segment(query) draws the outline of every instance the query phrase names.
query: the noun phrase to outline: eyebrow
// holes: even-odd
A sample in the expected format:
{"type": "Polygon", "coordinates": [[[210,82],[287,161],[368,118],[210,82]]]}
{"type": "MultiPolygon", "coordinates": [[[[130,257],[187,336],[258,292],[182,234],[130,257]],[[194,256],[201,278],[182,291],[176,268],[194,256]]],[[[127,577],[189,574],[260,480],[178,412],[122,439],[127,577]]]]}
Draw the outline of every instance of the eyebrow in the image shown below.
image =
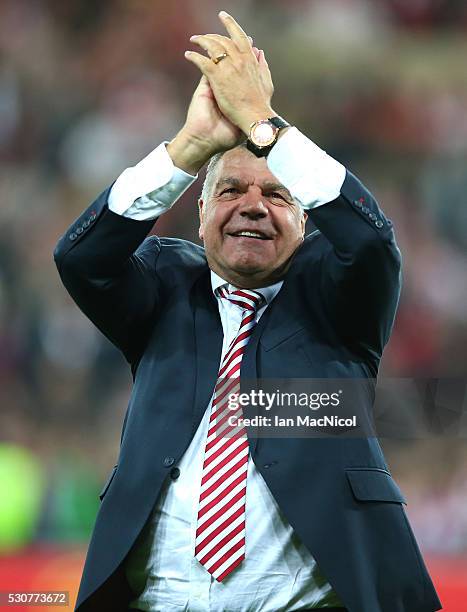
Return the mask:
{"type": "MultiPolygon", "coordinates": [[[[270,192],[277,191],[283,192],[289,199],[293,201],[293,199],[289,191],[282,184],[268,181],[265,181],[261,186],[261,190],[270,192]]],[[[226,185],[230,185],[240,189],[244,184],[241,180],[235,177],[224,177],[217,182],[216,186],[216,190],[226,185]]]]}

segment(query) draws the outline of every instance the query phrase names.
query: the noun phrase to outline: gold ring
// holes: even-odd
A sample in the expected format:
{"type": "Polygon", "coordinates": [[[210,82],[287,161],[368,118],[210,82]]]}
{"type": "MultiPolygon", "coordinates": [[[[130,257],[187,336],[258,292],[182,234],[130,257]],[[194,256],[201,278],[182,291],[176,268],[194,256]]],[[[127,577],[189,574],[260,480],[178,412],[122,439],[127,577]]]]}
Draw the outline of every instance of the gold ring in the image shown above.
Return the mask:
{"type": "Polygon", "coordinates": [[[212,60],[214,64],[218,64],[221,60],[228,56],[228,54],[229,53],[225,52],[219,55],[214,58],[212,58],[212,60]]]}

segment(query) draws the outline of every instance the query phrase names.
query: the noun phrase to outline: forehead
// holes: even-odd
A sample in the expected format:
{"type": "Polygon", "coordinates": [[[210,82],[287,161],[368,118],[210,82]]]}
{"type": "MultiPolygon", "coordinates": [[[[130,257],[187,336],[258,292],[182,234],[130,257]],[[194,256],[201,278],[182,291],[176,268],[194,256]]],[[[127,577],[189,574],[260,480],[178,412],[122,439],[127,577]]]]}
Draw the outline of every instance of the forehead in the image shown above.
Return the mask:
{"type": "Polygon", "coordinates": [[[265,158],[258,158],[253,154],[242,147],[226,152],[222,157],[218,164],[214,182],[215,186],[226,177],[234,177],[244,182],[259,185],[266,182],[273,183],[278,183],[277,178],[272,174],[267,165],[265,158]]]}

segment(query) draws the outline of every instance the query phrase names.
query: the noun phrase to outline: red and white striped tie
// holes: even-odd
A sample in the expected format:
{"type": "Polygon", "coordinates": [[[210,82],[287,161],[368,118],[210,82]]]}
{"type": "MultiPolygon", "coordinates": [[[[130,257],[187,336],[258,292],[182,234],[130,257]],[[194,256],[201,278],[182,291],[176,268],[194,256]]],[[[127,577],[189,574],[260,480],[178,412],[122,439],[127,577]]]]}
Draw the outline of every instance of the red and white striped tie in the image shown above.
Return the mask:
{"type": "Polygon", "coordinates": [[[205,448],[198,512],[195,549],[195,557],[219,583],[245,558],[245,510],[247,475],[249,452],[247,434],[244,426],[234,426],[237,419],[243,415],[241,406],[234,410],[229,408],[229,397],[240,392],[240,371],[243,354],[256,323],[255,318],[256,312],[264,298],[258,293],[251,290],[235,290],[229,293],[225,288],[219,288],[217,294],[243,309],[241,327],[222,360],[214,393],[205,448]],[[229,421],[230,417],[235,417],[230,425],[229,421]]]}

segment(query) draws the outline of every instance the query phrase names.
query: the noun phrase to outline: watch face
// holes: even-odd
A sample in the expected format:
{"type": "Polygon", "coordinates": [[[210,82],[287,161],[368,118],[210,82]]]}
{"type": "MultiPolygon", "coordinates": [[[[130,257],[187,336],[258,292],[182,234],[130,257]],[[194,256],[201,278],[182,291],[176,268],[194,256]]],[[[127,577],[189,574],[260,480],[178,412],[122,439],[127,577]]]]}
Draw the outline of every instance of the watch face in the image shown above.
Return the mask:
{"type": "Polygon", "coordinates": [[[275,139],[278,129],[267,120],[258,122],[252,129],[250,137],[251,141],[258,147],[264,147],[270,145],[275,139]]]}

